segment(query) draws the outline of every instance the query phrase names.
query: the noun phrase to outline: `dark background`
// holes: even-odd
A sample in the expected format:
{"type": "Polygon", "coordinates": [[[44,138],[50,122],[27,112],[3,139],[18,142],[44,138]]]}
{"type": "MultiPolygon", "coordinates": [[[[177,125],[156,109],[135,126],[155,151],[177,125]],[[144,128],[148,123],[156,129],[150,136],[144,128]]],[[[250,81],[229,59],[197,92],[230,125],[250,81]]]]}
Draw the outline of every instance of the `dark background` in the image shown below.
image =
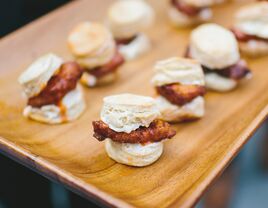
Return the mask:
{"type": "Polygon", "coordinates": [[[70,2],[67,0],[0,0],[0,35],[1,37],[20,27],[42,15],[43,15],[65,3],[70,2]]]}

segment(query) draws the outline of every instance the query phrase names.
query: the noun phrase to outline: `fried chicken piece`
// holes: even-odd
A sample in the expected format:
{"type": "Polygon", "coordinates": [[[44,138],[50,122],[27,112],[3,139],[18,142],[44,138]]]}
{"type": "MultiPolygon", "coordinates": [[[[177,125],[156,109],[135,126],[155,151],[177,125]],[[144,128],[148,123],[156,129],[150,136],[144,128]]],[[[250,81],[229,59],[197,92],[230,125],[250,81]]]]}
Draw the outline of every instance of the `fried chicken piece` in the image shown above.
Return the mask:
{"type": "Polygon", "coordinates": [[[154,120],[150,125],[149,127],[141,127],[129,133],[121,132],[117,132],[109,128],[109,126],[102,121],[93,121],[94,134],[93,136],[100,141],[104,141],[107,137],[116,142],[125,143],[141,143],[154,142],[158,142],[165,139],[169,139],[173,137],[176,133],[173,129],[171,129],[169,124],[168,123],[161,120],[154,120]]]}
{"type": "Polygon", "coordinates": [[[67,93],[76,88],[77,83],[78,81],[81,77],[84,70],[76,63],[74,62],[69,62],[62,64],[59,70],[59,73],[53,76],[52,77],[48,82],[46,86],[37,96],[33,97],[28,100],[28,105],[35,107],[41,107],[41,106],[53,104],[58,105],[62,99],[67,93]]]}
{"type": "Polygon", "coordinates": [[[231,30],[235,36],[237,40],[242,42],[246,42],[250,40],[256,40],[268,42],[268,39],[266,38],[262,38],[257,36],[251,35],[246,34],[242,32],[235,28],[232,28],[231,30]]]}
{"type": "Polygon", "coordinates": [[[222,76],[232,79],[237,80],[242,79],[246,76],[252,72],[247,68],[246,62],[244,60],[240,60],[235,64],[229,67],[225,68],[221,70],[212,70],[206,67],[202,66],[204,70],[205,73],[216,73],[222,76]]]}
{"type": "Polygon", "coordinates": [[[206,90],[204,86],[192,85],[182,85],[175,83],[177,84],[170,84],[157,87],[156,88],[157,92],[168,100],[173,104],[181,106],[192,101],[195,98],[199,96],[203,96],[206,92],[206,90]]]}
{"type": "MultiPolygon", "coordinates": [[[[232,79],[237,80],[242,79],[249,74],[251,74],[250,68],[249,70],[246,63],[244,60],[240,60],[235,64],[233,65],[220,70],[211,69],[203,65],[202,66],[203,69],[205,73],[216,73],[222,76],[232,79]]],[[[188,46],[185,53],[185,57],[187,58],[191,58],[190,50],[188,46]]]]}
{"type": "Polygon", "coordinates": [[[198,15],[201,10],[205,8],[199,8],[189,5],[188,5],[181,1],[177,0],[171,0],[171,4],[179,11],[183,13],[188,16],[194,16],[198,15]]]}
{"type": "Polygon", "coordinates": [[[132,36],[134,37],[127,38],[115,39],[117,45],[127,45],[131,43],[131,42],[137,38],[137,35],[132,36]]]}
{"type": "Polygon", "coordinates": [[[96,77],[96,78],[100,78],[104,76],[117,70],[117,68],[125,62],[124,58],[123,57],[117,49],[115,53],[115,54],[111,61],[104,65],[105,66],[97,67],[96,68],[86,71],[90,74],[96,77]]]}
{"type": "Polygon", "coordinates": [[[240,60],[238,63],[227,68],[218,72],[220,75],[236,80],[242,79],[246,76],[252,72],[247,68],[246,62],[244,60],[240,60]]]}

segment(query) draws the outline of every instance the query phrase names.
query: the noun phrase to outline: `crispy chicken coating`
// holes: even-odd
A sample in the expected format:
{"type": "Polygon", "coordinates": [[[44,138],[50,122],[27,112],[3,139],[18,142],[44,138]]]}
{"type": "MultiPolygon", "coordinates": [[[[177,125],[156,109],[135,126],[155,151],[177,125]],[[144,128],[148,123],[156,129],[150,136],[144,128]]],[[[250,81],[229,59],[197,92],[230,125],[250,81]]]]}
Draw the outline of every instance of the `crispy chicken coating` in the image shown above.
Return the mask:
{"type": "Polygon", "coordinates": [[[62,99],[67,93],[76,88],[77,83],[80,78],[81,78],[83,71],[83,70],[77,63],[73,62],[68,62],[63,64],[62,64],[59,70],[59,72],[50,79],[45,87],[37,96],[33,97],[28,100],[28,105],[35,107],[41,107],[41,106],[53,104],[58,105],[62,99]]]}
{"type": "Polygon", "coordinates": [[[268,39],[259,37],[253,35],[249,35],[242,32],[235,28],[232,28],[231,30],[234,34],[237,40],[242,42],[246,42],[250,40],[256,40],[268,42],[268,39]]]}
{"type": "MultiPolygon", "coordinates": [[[[232,79],[236,80],[243,79],[243,78],[251,73],[250,69],[248,68],[246,62],[243,60],[239,60],[237,63],[231,66],[218,70],[211,69],[203,65],[202,66],[203,69],[205,73],[216,73],[222,76],[232,79]]],[[[187,58],[191,58],[189,47],[188,46],[185,52],[185,57],[187,58]]]]}
{"type": "Polygon", "coordinates": [[[171,129],[169,124],[168,123],[161,120],[154,120],[150,125],[149,127],[141,127],[129,133],[121,132],[117,132],[109,128],[109,126],[102,121],[95,121],[93,122],[94,134],[93,136],[100,141],[104,141],[107,137],[116,142],[125,143],[141,143],[156,142],[160,142],[161,140],[168,139],[172,138],[176,133],[177,132],[172,129],[171,129]]]}
{"type": "Polygon", "coordinates": [[[171,4],[179,11],[183,13],[188,16],[194,16],[198,15],[198,13],[204,8],[199,8],[189,5],[188,5],[183,2],[179,0],[171,0],[171,4]]]}
{"type": "Polygon", "coordinates": [[[116,71],[118,67],[124,63],[125,61],[123,57],[117,49],[115,53],[115,54],[111,61],[104,65],[104,66],[93,68],[95,69],[87,70],[87,74],[88,73],[96,77],[96,78],[100,78],[108,74],[116,71]]]}
{"type": "Polygon", "coordinates": [[[229,67],[225,68],[221,70],[212,70],[206,67],[202,66],[204,70],[205,73],[211,73],[213,72],[218,74],[224,77],[230,78],[231,79],[238,80],[242,79],[248,75],[249,74],[251,74],[251,72],[248,68],[245,61],[244,60],[240,60],[240,61],[233,65],[229,67]]]}
{"type": "Polygon", "coordinates": [[[204,86],[192,85],[183,85],[176,83],[174,84],[170,84],[157,87],[156,88],[157,92],[168,100],[173,104],[181,106],[192,101],[195,98],[199,96],[203,96],[206,92],[206,90],[204,86]]]}
{"type": "Polygon", "coordinates": [[[117,45],[126,45],[130,44],[133,40],[137,38],[137,35],[133,35],[135,36],[128,38],[124,38],[118,39],[120,38],[115,39],[117,45]]]}

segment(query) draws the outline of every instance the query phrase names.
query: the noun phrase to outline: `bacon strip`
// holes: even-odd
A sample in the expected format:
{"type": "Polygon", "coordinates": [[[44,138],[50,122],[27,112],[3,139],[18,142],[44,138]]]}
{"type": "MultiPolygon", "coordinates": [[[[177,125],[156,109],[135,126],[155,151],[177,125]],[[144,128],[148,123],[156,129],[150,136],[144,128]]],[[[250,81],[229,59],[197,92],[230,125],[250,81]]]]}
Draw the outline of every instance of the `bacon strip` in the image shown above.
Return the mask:
{"type": "Polygon", "coordinates": [[[232,28],[231,30],[234,34],[237,40],[242,42],[246,42],[250,40],[256,40],[268,42],[268,39],[259,37],[258,36],[250,35],[244,33],[235,28],[232,28]]]}
{"type": "Polygon", "coordinates": [[[125,62],[124,58],[123,57],[119,52],[120,51],[116,50],[115,54],[111,61],[104,65],[105,66],[97,67],[91,70],[87,70],[86,72],[96,77],[96,78],[100,78],[104,76],[117,70],[117,68],[125,62]]]}
{"type": "Polygon", "coordinates": [[[169,124],[166,122],[160,120],[156,120],[152,122],[148,128],[144,127],[141,127],[129,133],[121,132],[117,132],[109,128],[109,126],[102,121],[93,121],[94,135],[93,135],[97,140],[102,141],[108,138],[109,138],[116,142],[125,143],[138,143],[157,142],[161,141],[165,139],[169,139],[173,137],[176,133],[177,132],[172,129],[171,129],[169,124]]]}
{"type": "Polygon", "coordinates": [[[206,90],[204,86],[192,85],[182,85],[175,83],[177,84],[170,84],[158,87],[156,89],[159,94],[164,97],[168,100],[173,104],[181,106],[192,101],[195,98],[199,96],[203,96],[206,92],[206,90]]]}
{"type": "Polygon", "coordinates": [[[204,66],[202,66],[204,70],[205,73],[209,73],[213,72],[225,77],[236,80],[238,80],[242,79],[246,76],[252,72],[247,68],[246,62],[244,60],[240,60],[240,61],[233,65],[229,67],[219,70],[212,70],[204,66]]]}
{"type": "Polygon", "coordinates": [[[171,0],[171,4],[179,11],[189,16],[195,16],[199,14],[202,9],[205,9],[203,8],[199,8],[185,4],[185,3],[179,0],[171,0]]]}
{"type": "Polygon", "coordinates": [[[33,97],[28,100],[28,105],[35,107],[41,107],[41,106],[53,104],[58,105],[62,99],[67,93],[76,88],[77,83],[80,78],[81,78],[83,71],[83,70],[77,63],[73,62],[68,62],[63,64],[62,64],[60,68],[59,73],[53,76],[52,77],[48,82],[46,86],[37,96],[33,97]]]}
{"type": "Polygon", "coordinates": [[[132,42],[136,37],[137,39],[137,35],[134,36],[130,38],[119,39],[115,39],[117,45],[127,45],[132,42]]]}
{"type": "MultiPolygon", "coordinates": [[[[244,60],[240,60],[235,64],[229,67],[218,70],[211,69],[203,65],[202,66],[203,69],[205,73],[216,73],[222,76],[232,79],[237,80],[242,79],[246,76],[251,73],[250,69],[248,68],[246,63],[244,60]]],[[[189,47],[187,47],[186,51],[184,56],[187,58],[191,58],[189,47]]]]}

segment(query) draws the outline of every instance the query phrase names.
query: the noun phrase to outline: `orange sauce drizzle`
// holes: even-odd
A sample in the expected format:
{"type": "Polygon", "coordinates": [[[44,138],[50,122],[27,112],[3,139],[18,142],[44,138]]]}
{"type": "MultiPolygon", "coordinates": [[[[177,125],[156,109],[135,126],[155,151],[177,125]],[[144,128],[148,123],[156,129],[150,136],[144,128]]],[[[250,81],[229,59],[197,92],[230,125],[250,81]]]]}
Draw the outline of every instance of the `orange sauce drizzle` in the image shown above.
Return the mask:
{"type": "Polygon", "coordinates": [[[60,114],[63,122],[67,122],[68,120],[67,115],[66,111],[67,112],[66,106],[64,104],[63,105],[61,101],[58,105],[58,106],[60,109],[60,114]]]}

